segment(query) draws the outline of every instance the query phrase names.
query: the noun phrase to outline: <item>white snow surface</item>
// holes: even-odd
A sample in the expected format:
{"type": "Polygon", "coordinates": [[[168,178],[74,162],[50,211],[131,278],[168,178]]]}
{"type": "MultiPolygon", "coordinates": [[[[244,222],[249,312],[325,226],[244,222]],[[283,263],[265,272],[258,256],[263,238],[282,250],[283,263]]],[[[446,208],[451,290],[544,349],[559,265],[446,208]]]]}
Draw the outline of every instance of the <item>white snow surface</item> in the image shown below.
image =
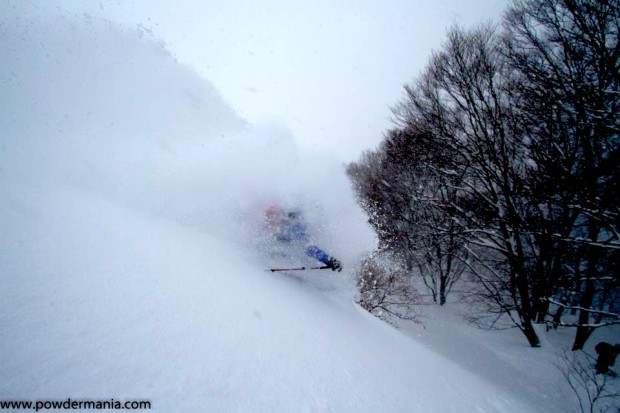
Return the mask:
{"type": "MultiPolygon", "coordinates": [[[[297,152],[288,131],[276,125],[251,125],[234,114],[209,83],[175,61],[162,44],[145,34],[86,16],[46,15],[9,3],[0,7],[0,191],[0,400],[150,399],[154,412],[527,412],[562,411],[555,402],[543,406],[518,384],[529,376],[515,368],[516,385],[495,382],[490,370],[476,371],[476,363],[462,360],[487,360],[491,351],[455,359],[449,345],[465,340],[466,332],[432,330],[444,347],[435,350],[425,328],[413,325],[407,332],[396,330],[355,306],[350,268],[359,255],[373,248],[374,239],[354,201],[340,165],[332,165],[328,159],[308,159],[297,152]],[[275,200],[302,204],[310,209],[318,243],[343,261],[348,271],[308,273],[293,277],[265,272],[251,249],[256,211],[275,200]]],[[[477,343],[464,348],[485,349],[477,343]]],[[[518,346],[528,352],[524,339],[518,346]]]]}

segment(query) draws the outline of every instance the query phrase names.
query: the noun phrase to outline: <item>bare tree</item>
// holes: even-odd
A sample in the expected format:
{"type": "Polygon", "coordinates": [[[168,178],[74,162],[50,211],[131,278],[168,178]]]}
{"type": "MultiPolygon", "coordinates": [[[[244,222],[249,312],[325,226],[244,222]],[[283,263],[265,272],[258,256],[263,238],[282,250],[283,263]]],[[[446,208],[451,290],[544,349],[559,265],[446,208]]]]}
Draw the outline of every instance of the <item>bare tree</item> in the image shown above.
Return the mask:
{"type": "Polygon", "coordinates": [[[407,259],[409,266],[417,268],[426,286],[431,292],[434,302],[444,305],[455,282],[459,280],[465,269],[464,263],[467,256],[462,234],[463,229],[444,206],[458,197],[454,177],[447,178],[439,175],[428,165],[439,167],[444,164],[444,159],[449,154],[436,148],[432,134],[405,129],[401,131],[393,131],[386,137],[385,146],[386,160],[392,169],[391,184],[392,188],[391,195],[399,201],[399,215],[406,215],[407,222],[399,232],[400,249],[407,259]]]}
{"type": "Polygon", "coordinates": [[[390,251],[402,259],[408,270],[418,269],[436,304],[444,305],[453,284],[459,279],[465,268],[463,263],[466,252],[459,232],[462,228],[453,221],[437,203],[440,198],[454,196],[454,191],[425,167],[425,160],[436,155],[429,136],[411,131],[396,129],[389,131],[381,147],[372,154],[366,153],[360,162],[349,165],[348,172],[355,185],[358,196],[369,215],[370,221],[379,235],[382,249],[390,251]]]}
{"type": "Polygon", "coordinates": [[[442,51],[434,55],[428,67],[419,81],[406,87],[407,97],[395,110],[396,117],[405,127],[415,130],[420,129],[432,133],[436,149],[444,148],[452,157],[441,164],[429,164],[427,168],[448,182],[455,196],[443,200],[442,210],[449,211],[453,221],[462,227],[469,258],[481,264],[474,266],[466,262],[472,272],[490,288],[500,287],[504,290],[490,294],[497,299],[496,304],[507,314],[515,310],[517,326],[522,330],[532,347],[539,346],[539,340],[532,325],[535,318],[535,299],[532,295],[530,273],[528,263],[533,243],[527,231],[527,199],[524,179],[530,166],[527,149],[523,142],[523,131],[512,102],[511,89],[504,74],[507,63],[499,52],[497,37],[493,29],[485,27],[468,32],[456,28],[451,30],[442,51]],[[493,265],[486,261],[488,256],[502,256],[500,265],[493,265]]]}
{"type": "Polygon", "coordinates": [[[580,349],[596,328],[616,323],[619,318],[618,289],[620,282],[620,48],[618,40],[620,16],[617,0],[516,0],[506,15],[502,33],[489,26],[467,31],[452,29],[443,48],[434,54],[422,77],[405,87],[406,98],[393,109],[398,128],[389,132],[381,147],[347,170],[384,248],[401,253],[410,268],[417,267],[434,296],[444,303],[441,290],[465,271],[477,280],[468,289],[472,297],[484,300],[485,318],[511,320],[523,333],[533,348],[540,344],[532,323],[550,322],[555,326],[577,326],[573,349],[580,349]]]}
{"type": "Polygon", "coordinates": [[[571,353],[565,352],[561,357],[557,367],[562,373],[568,384],[574,393],[578,401],[581,413],[616,413],[618,408],[617,403],[620,393],[620,389],[617,384],[611,381],[607,375],[597,375],[592,365],[588,360],[586,354],[582,352],[575,352],[571,353]]]}
{"type": "Polygon", "coordinates": [[[360,306],[372,314],[389,323],[393,324],[394,318],[416,321],[420,319],[415,311],[415,306],[422,304],[422,299],[411,283],[410,277],[406,277],[403,268],[397,264],[385,253],[375,253],[362,260],[357,272],[357,281],[359,293],[357,301],[360,306]]]}
{"type": "MultiPolygon", "coordinates": [[[[581,349],[594,329],[591,319],[611,310],[609,302],[603,298],[618,286],[618,275],[609,270],[618,267],[620,208],[620,174],[618,166],[620,162],[620,44],[618,40],[620,21],[619,5],[616,0],[525,0],[514,2],[505,19],[504,50],[518,78],[520,111],[523,116],[522,121],[530,136],[529,153],[536,167],[530,179],[538,223],[532,234],[537,238],[539,260],[535,272],[540,296],[559,296],[555,303],[580,309],[573,349],[581,349]],[[578,303],[564,302],[566,288],[571,288],[578,303]]],[[[551,300],[541,300],[538,305],[548,307],[551,300]]],[[[546,308],[541,308],[538,313],[544,315],[546,308]]]]}

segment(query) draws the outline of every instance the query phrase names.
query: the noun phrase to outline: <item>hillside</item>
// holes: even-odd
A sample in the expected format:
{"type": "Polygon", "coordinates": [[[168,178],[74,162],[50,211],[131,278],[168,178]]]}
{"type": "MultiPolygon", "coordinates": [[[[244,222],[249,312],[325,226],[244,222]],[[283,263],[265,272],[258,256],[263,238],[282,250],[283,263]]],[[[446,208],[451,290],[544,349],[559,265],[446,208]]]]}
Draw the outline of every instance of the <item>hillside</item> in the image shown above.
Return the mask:
{"type": "Polygon", "coordinates": [[[250,125],[231,111],[211,84],[175,61],[162,44],[141,32],[84,16],[44,16],[8,8],[2,15],[0,87],[2,98],[0,145],[0,400],[127,399],[151,400],[154,411],[287,412],[526,412],[561,411],[556,401],[545,407],[527,391],[497,383],[468,364],[449,360],[450,351],[438,352],[414,332],[408,335],[367,314],[354,304],[350,268],[356,257],[372,247],[373,239],[337,165],[316,171],[296,149],[287,131],[275,125],[250,125]],[[280,196],[313,206],[320,202],[322,214],[331,218],[322,224],[321,241],[342,258],[349,272],[308,274],[294,278],[264,272],[251,247],[253,209],[280,196]],[[338,188],[338,196],[319,197],[326,184],[338,188]]]}

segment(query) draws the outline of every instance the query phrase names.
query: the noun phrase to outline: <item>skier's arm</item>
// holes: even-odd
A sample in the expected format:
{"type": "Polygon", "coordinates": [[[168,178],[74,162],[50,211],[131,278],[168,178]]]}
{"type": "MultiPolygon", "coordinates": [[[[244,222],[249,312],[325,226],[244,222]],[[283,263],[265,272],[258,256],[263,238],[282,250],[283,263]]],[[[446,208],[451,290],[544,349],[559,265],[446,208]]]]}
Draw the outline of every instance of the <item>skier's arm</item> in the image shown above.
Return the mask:
{"type": "Polygon", "coordinates": [[[309,256],[325,264],[334,271],[342,271],[342,265],[339,261],[332,257],[331,257],[325,252],[318,247],[314,245],[310,245],[305,249],[305,253],[309,256]]]}

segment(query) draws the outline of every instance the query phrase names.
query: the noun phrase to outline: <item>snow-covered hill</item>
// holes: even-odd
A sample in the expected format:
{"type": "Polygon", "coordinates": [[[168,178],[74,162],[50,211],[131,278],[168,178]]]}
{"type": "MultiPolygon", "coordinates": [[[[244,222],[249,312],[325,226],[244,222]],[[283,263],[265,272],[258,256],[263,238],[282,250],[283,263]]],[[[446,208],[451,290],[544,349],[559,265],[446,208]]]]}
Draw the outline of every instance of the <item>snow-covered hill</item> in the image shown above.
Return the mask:
{"type": "Polygon", "coordinates": [[[328,165],[316,171],[296,150],[287,132],[276,126],[255,127],[238,118],[207,81],[177,63],[161,44],[140,32],[84,16],[43,16],[32,10],[4,5],[0,25],[0,285],[0,400],[149,399],[155,412],[541,412],[550,410],[469,370],[466,365],[449,360],[424,344],[377,320],[353,304],[348,272],[305,275],[300,279],[263,272],[249,247],[251,209],[276,198],[294,199],[314,207],[319,196],[322,215],[329,217],[320,235],[325,246],[349,264],[373,242],[339,169],[328,165]],[[339,194],[324,197],[326,186],[339,194]]]}

